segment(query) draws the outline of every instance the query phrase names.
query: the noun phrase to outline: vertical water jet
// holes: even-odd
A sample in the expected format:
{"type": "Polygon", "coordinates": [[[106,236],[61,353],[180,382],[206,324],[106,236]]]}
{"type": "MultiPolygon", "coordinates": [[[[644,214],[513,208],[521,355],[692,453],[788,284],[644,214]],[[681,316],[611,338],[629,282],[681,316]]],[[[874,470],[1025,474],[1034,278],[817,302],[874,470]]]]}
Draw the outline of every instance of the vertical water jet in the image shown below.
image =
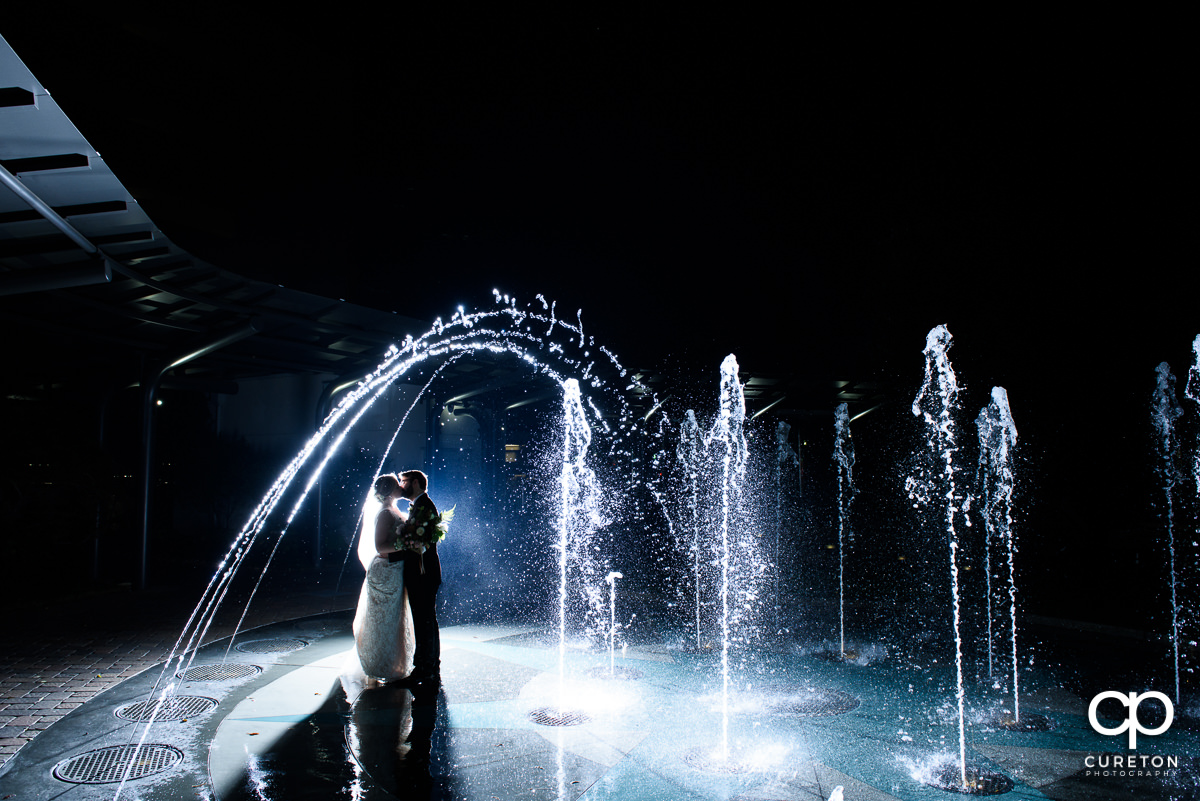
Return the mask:
{"type": "Polygon", "coordinates": [[[687,484],[688,522],[692,536],[691,548],[695,602],[695,635],[697,652],[701,651],[701,583],[700,538],[698,484],[702,450],[702,439],[694,411],[689,408],[681,425],[679,442],[677,448],[677,456],[682,465],[687,484]]]}
{"type": "Polygon", "coordinates": [[[576,379],[568,379],[563,384],[563,452],[560,479],[559,518],[558,522],[559,592],[558,606],[559,618],[559,712],[565,711],[565,660],[568,582],[568,567],[572,553],[581,558],[586,556],[587,542],[591,534],[603,524],[599,502],[600,495],[595,474],[586,462],[587,452],[591,442],[591,428],[587,420],[579,384],[576,379]]]}
{"type": "Polygon", "coordinates": [[[845,659],[846,652],[845,629],[845,557],[847,548],[852,540],[852,530],[850,526],[850,511],[855,491],[853,482],[854,450],[849,427],[849,412],[847,403],[840,403],[835,410],[835,433],[834,456],[837,468],[838,522],[838,536],[839,556],[838,569],[839,591],[839,619],[840,655],[845,659]]]}
{"type": "Polygon", "coordinates": [[[1013,530],[1012,505],[1015,482],[1012,460],[1018,434],[1004,387],[992,387],[990,403],[981,410],[976,422],[980,448],[978,477],[982,502],[982,516],[984,521],[987,582],[987,626],[989,675],[993,675],[992,596],[990,551],[993,540],[1002,543],[1006,552],[1010,623],[1012,686],[1015,722],[1020,722],[1018,651],[1016,603],[1015,562],[1016,545],[1013,530]]]}
{"type": "MultiPolygon", "coordinates": [[[[1194,362],[1189,368],[1188,378],[1185,388],[1185,396],[1200,406],[1200,334],[1193,341],[1194,362]]],[[[1193,450],[1192,473],[1197,495],[1200,496],[1200,445],[1193,450]]]]}
{"type": "Polygon", "coordinates": [[[1170,577],[1170,588],[1174,674],[1175,684],[1175,704],[1179,704],[1181,700],[1180,655],[1180,617],[1174,524],[1174,491],[1179,479],[1175,464],[1177,452],[1177,441],[1175,431],[1175,421],[1184,414],[1176,395],[1176,380],[1167,362],[1161,362],[1156,369],[1156,382],[1151,413],[1153,424],[1157,435],[1156,444],[1158,455],[1157,472],[1162,483],[1165,504],[1170,577]]]}
{"type": "Polygon", "coordinates": [[[951,584],[953,631],[955,644],[956,690],[959,737],[959,763],[962,786],[967,786],[965,735],[965,690],[963,670],[958,558],[959,544],[955,523],[959,499],[955,482],[956,466],[954,457],[958,447],[954,416],[959,386],[947,352],[953,338],[945,326],[937,326],[928,333],[925,349],[925,374],[922,386],[912,404],[912,414],[925,422],[927,442],[937,462],[941,463],[940,476],[930,476],[930,484],[938,488],[944,511],[951,584]]]}
{"type": "Polygon", "coordinates": [[[623,574],[619,572],[614,571],[609,573],[606,579],[610,589],[609,600],[610,622],[608,637],[610,664],[609,672],[610,676],[615,675],[615,644],[617,627],[615,612],[615,599],[616,593],[615,588],[616,580],[623,578],[623,574]]]}
{"type": "MultiPolygon", "coordinates": [[[[407,336],[401,345],[390,347],[381,363],[339,402],[271,486],[231,544],[171,650],[151,694],[156,693],[169,674],[185,670],[198,651],[237,574],[251,551],[259,551],[262,538],[273,555],[313,486],[370,405],[417,366],[432,362],[441,368],[460,357],[478,354],[490,357],[508,354],[563,388],[566,432],[560,488],[565,490],[559,508],[559,536],[578,543],[599,525],[598,488],[585,459],[591,440],[590,415],[597,420],[607,441],[609,457],[630,453],[628,444],[618,453],[614,431],[603,418],[593,398],[583,399],[579,389],[579,375],[597,395],[604,395],[620,412],[623,420],[630,415],[625,393],[634,388],[652,395],[636,376],[631,378],[615,356],[603,346],[597,348],[619,378],[619,386],[601,377],[594,368],[601,359],[590,356],[594,341],[583,333],[580,314],[576,324],[556,318],[554,307],[538,295],[541,306],[518,307],[516,298],[494,291],[497,309],[467,313],[460,308],[445,322],[438,318],[431,329],[419,337],[407,336]],[[276,509],[290,498],[292,506],[282,521],[276,509]],[[550,338],[557,327],[569,341],[566,345],[550,338]],[[543,335],[532,332],[534,323],[549,324],[543,335]]],[[[620,424],[622,439],[643,433],[620,424]]],[[[587,563],[587,579],[598,579],[591,564],[587,563]]],[[[268,557],[255,588],[271,564],[268,557]]]]}
{"type": "Polygon", "coordinates": [[[780,622],[782,590],[781,585],[781,544],[784,521],[784,511],[786,504],[786,494],[784,488],[783,468],[789,460],[798,460],[796,451],[792,449],[788,441],[791,427],[785,421],[779,421],[776,426],[775,439],[776,443],[774,467],[775,505],[775,526],[773,556],[773,625],[778,635],[782,633],[780,622]]]}
{"type": "Polygon", "coordinates": [[[717,442],[723,451],[721,455],[720,564],[721,568],[720,605],[722,641],[721,658],[722,692],[722,730],[721,749],[723,758],[729,758],[728,728],[730,677],[729,654],[730,624],[731,530],[738,515],[741,489],[745,477],[747,445],[743,429],[745,420],[745,401],[743,389],[738,379],[738,365],[735,357],[731,354],[722,361],[718,416],[706,439],[706,443],[717,442]]]}

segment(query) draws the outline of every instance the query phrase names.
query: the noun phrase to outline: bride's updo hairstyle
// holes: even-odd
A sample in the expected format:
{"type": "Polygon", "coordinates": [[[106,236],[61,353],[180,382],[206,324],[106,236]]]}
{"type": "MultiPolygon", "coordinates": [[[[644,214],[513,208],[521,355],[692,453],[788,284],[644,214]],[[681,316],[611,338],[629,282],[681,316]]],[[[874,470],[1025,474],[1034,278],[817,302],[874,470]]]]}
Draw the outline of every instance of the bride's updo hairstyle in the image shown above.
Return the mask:
{"type": "Polygon", "coordinates": [[[394,494],[398,493],[400,489],[400,484],[398,478],[393,474],[382,474],[376,481],[374,487],[374,493],[377,500],[381,503],[386,503],[388,498],[394,494]]]}

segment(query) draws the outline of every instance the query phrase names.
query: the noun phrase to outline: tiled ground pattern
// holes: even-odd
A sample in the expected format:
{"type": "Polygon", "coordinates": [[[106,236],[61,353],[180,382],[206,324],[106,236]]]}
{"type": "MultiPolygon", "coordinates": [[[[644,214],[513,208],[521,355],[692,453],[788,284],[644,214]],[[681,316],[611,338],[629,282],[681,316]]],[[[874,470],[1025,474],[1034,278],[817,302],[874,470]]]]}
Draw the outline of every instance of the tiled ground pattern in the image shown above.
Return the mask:
{"type": "MultiPolygon", "coordinates": [[[[125,591],[95,593],[63,603],[11,608],[0,634],[0,765],[4,764],[25,745],[73,709],[103,691],[163,661],[173,647],[193,605],[200,599],[197,593],[154,591],[142,594],[125,591]]],[[[251,608],[243,630],[277,621],[354,607],[357,591],[337,594],[292,593],[283,601],[264,601],[251,608]]],[[[205,638],[208,642],[229,636],[237,619],[222,621],[220,616],[205,638]]]]}

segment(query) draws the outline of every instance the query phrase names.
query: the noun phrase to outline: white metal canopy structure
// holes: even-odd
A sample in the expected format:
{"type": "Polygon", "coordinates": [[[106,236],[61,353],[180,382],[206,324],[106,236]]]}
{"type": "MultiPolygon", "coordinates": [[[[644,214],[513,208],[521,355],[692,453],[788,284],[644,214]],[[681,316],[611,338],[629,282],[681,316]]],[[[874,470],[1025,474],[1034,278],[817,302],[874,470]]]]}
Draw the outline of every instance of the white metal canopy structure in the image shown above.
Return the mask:
{"type": "MultiPolygon", "coordinates": [[[[167,238],[4,39],[0,38],[0,205],[0,333],[6,345],[2,382],[6,398],[28,400],[67,395],[84,404],[101,407],[118,391],[137,388],[142,409],[142,481],[143,575],[153,469],[151,407],[160,388],[233,393],[242,380],[280,374],[319,375],[327,390],[320,405],[327,409],[333,394],[373,370],[389,345],[429,329],[426,321],[246,278],[197,258],[167,238]]],[[[531,403],[523,366],[485,353],[455,362],[443,375],[442,403],[454,414],[478,414],[494,420],[496,412],[531,403]]],[[[866,408],[878,402],[878,392],[869,384],[742,374],[749,412],[830,417],[837,402],[847,400],[866,408]]],[[[643,371],[637,374],[643,384],[663,391],[666,377],[643,371]]],[[[632,399],[650,412],[653,398],[632,399]]],[[[429,309],[430,320],[445,309],[429,309]]]]}

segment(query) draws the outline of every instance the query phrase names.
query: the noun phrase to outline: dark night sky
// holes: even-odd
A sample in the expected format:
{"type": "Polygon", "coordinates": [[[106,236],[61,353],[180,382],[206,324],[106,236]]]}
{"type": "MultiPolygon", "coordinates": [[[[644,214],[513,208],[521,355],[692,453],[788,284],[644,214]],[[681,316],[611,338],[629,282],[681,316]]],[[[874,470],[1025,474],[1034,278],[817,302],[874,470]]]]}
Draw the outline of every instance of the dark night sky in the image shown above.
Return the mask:
{"type": "MultiPolygon", "coordinates": [[[[530,300],[540,291],[567,310],[583,307],[585,326],[635,368],[675,356],[712,367],[729,351],[754,370],[920,383],[925,332],[943,323],[956,335],[955,365],[981,401],[992,383],[1007,385],[1027,447],[1043,471],[1070,470],[1097,489],[1068,501],[1052,519],[1060,526],[1093,504],[1074,536],[1084,544],[1107,512],[1095,502],[1143,485],[1154,365],[1166,358],[1183,374],[1199,324],[1194,264],[1181,258],[1184,116],[1192,105],[1179,26],[1164,18],[911,16],[844,21],[752,11],[618,12],[579,10],[519,18],[509,12],[287,17],[240,10],[235,18],[162,9],[152,17],[67,18],[43,6],[3,25],[5,37],[167,235],[202,258],[245,275],[428,319],[457,307],[490,305],[493,286],[530,300]]],[[[1140,493],[1121,501],[1129,519],[1149,511],[1140,493]]]]}
{"type": "Polygon", "coordinates": [[[1176,149],[1182,139],[1179,57],[1156,31],[1133,20],[874,19],[839,25],[817,18],[709,12],[619,14],[575,11],[568,18],[461,15],[283,19],[262,11],[232,18],[165,12],[150,18],[102,18],[6,25],[5,36],[167,234],[202,257],[247,275],[370,305],[392,305],[428,320],[458,305],[488,305],[493,286],[529,299],[538,292],[584,314],[590,328],[638,364],[689,348],[708,360],[734,350],[755,366],[851,373],[882,367],[908,370],[928,328],[946,322],[961,343],[974,338],[993,357],[1045,343],[1056,358],[1079,356],[1086,328],[1109,350],[1153,318],[1152,303],[1177,312],[1164,233],[1175,224],[1176,149]]]}

